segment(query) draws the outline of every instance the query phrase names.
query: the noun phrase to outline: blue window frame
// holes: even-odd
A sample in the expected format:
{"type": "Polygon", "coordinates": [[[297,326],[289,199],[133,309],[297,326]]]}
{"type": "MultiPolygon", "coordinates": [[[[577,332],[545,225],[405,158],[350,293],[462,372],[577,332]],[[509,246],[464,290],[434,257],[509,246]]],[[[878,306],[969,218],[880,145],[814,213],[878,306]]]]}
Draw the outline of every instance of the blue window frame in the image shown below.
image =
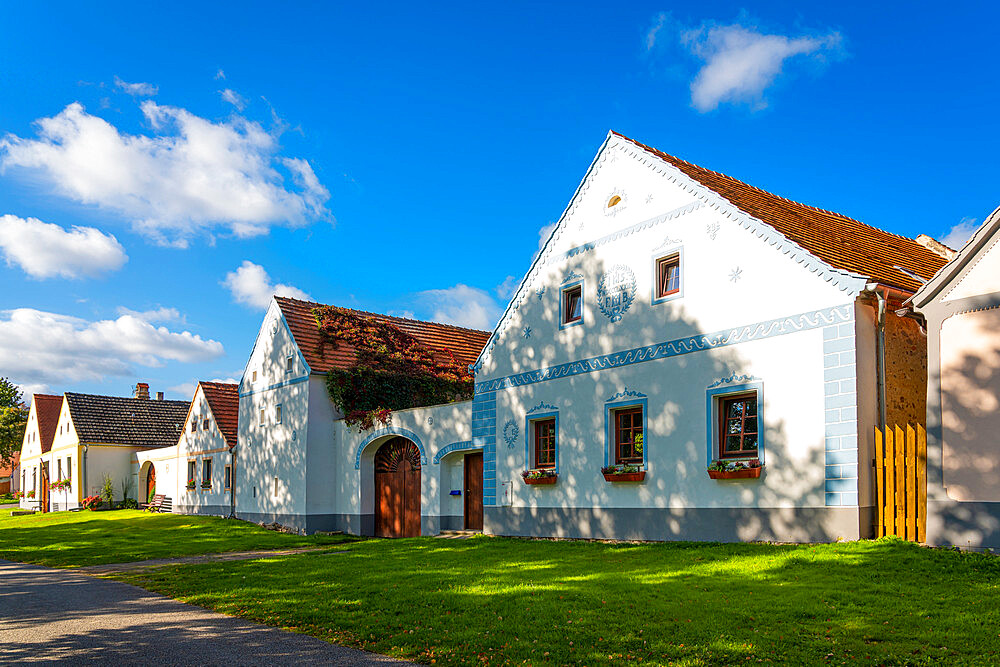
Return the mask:
{"type": "Polygon", "coordinates": [[[546,469],[559,473],[559,412],[555,411],[539,412],[527,415],[525,419],[524,435],[525,439],[525,469],[535,469],[536,459],[535,440],[536,424],[548,420],[554,420],[554,461],[552,466],[546,466],[546,469]]]}
{"type": "MultiPolygon", "coordinates": [[[[648,465],[648,455],[650,443],[648,428],[648,399],[641,393],[633,397],[620,400],[613,400],[605,403],[605,453],[604,462],[605,466],[614,465],[618,463],[616,459],[616,416],[618,412],[641,407],[641,430],[643,435],[642,458],[641,466],[642,470],[646,470],[648,465]]],[[[635,462],[630,465],[641,465],[635,462]]]]}
{"type": "Polygon", "coordinates": [[[707,419],[706,430],[707,437],[706,450],[706,465],[710,465],[712,461],[721,457],[720,446],[721,441],[720,424],[720,411],[727,398],[752,393],[756,395],[757,440],[757,454],[745,458],[755,458],[763,462],[765,458],[765,435],[766,431],[764,417],[764,404],[763,383],[758,381],[723,386],[706,390],[706,415],[707,419]]]}
{"type": "Polygon", "coordinates": [[[563,329],[574,326],[581,325],[584,323],[584,281],[581,279],[560,287],[560,295],[559,328],[563,329]]]}

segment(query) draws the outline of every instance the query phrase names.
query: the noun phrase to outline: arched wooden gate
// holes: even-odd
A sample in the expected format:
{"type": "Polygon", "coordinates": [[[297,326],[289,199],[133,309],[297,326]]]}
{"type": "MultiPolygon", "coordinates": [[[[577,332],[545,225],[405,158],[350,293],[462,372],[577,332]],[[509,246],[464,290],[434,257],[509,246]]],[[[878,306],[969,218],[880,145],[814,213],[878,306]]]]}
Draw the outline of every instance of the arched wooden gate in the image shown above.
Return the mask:
{"type": "Polygon", "coordinates": [[[148,469],[146,479],[146,495],[145,502],[148,503],[152,502],[156,487],[155,481],[156,477],[154,464],[150,463],[148,469]]]}
{"type": "Polygon", "coordinates": [[[421,481],[421,469],[420,452],[414,443],[402,437],[394,437],[379,448],[374,457],[375,497],[375,535],[381,537],[415,537],[421,535],[421,510],[420,503],[421,481]]]}

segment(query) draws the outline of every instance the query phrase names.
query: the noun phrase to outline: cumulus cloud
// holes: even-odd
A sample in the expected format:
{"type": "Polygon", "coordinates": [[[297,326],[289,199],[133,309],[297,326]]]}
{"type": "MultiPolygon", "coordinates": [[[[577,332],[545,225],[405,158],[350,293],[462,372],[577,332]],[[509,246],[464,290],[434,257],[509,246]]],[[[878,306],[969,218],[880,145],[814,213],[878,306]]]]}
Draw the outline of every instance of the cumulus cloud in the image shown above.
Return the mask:
{"type": "Polygon", "coordinates": [[[423,291],[418,294],[418,300],[425,304],[433,313],[431,319],[435,321],[470,328],[484,330],[492,330],[501,312],[500,306],[492,296],[484,290],[462,284],[458,284],[450,288],[423,291]]]}
{"type": "Polygon", "coordinates": [[[0,166],[30,169],[47,181],[63,196],[116,213],[131,221],[134,229],[159,243],[185,247],[193,236],[222,229],[242,238],[266,234],[273,225],[299,226],[329,215],[325,205],[330,196],[306,160],[279,156],[278,136],[266,131],[260,124],[237,115],[217,124],[180,108],[160,105],[145,99],[140,108],[153,130],[152,134],[123,135],[110,123],[86,112],[82,104],[72,103],[56,116],[37,120],[38,139],[8,135],[0,141],[0,166]],[[297,185],[293,188],[284,183],[286,174],[297,185]]]}
{"type": "Polygon", "coordinates": [[[134,317],[150,323],[159,322],[184,322],[186,318],[176,309],[163,307],[146,311],[137,311],[129,309],[125,307],[117,307],[116,312],[120,315],[126,315],[134,317]]]}
{"type": "MultiPolygon", "coordinates": [[[[814,59],[821,59],[838,48],[841,42],[840,34],[833,31],[826,34],[795,37],[760,32],[755,27],[738,24],[724,25],[705,23],[700,28],[680,30],[680,43],[703,63],[690,86],[692,105],[701,112],[711,111],[723,103],[747,103],[757,109],[767,107],[764,91],[773,84],[787,60],[796,56],[809,56],[814,59]]],[[[653,41],[647,35],[647,44],[650,49],[655,42],[655,33],[651,33],[653,41]]]]}
{"type": "Polygon", "coordinates": [[[158,91],[158,87],[146,82],[129,83],[123,80],[119,77],[115,75],[114,80],[115,86],[119,88],[130,95],[137,97],[151,97],[157,95],[158,91]]]}
{"type": "Polygon", "coordinates": [[[509,274],[502,283],[496,287],[495,292],[498,298],[503,301],[509,301],[513,296],[515,291],[520,283],[520,279],[509,274]]]}
{"type": "Polygon", "coordinates": [[[652,26],[646,35],[646,51],[652,51],[656,44],[658,34],[663,28],[668,17],[667,13],[661,12],[656,18],[652,26]]]}
{"type": "Polygon", "coordinates": [[[246,107],[246,100],[236,92],[229,88],[219,91],[223,100],[237,108],[240,112],[246,107]]]}
{"type": "MultiPolygon", "coordinates": [[[[171,392],[186,400],[190,400],[194,395],[199,380],[192,380],[167,388],[171,392]]],[[[207,381],[209,382],[218,383],[239,384],[239,379],[231,377],[225,378],[217,378],[207,381]]]]}
{"type": "Polygon", "coordinates": [[[961,249],[964,245],[972,236],[979,226],[976,218],[970,217],[964,217],[949,230],[939,241],[949,247],[956,250],[961,249]]]}
{"type": "Polygon", "coordinates": [[[125,377],[134,375],[132,364],[149,367],[162,367],[169,361],[188,363],[203,362],[223,356],[223,344],[186,331],[178,332],[155,326],[146,320],[132,315],[122,315],[115,319],[90,321],[75,317],[27,308],[0,311],[0,368],[22,386],[62,385],[83,381],[99,381],[107,377],[125,377]]]}
{"type": "Polygon", "coordinates": [[[236,271],[227,273],[226,278],[222,283],[231,293],[235,302],[261,309],[266,309],[270,302],[272,295],[284,296],[308,301],[312,300],[310,296],[301,290],[293,286],[284,284],[273,284],[270,277],[263,267],[246,260],[236,271]]]}
{"type": "Polygon", "coordinates": [[[18,265],[31,277],[41,279],[57,277],[73,279],[80,278],[93,278],[121,268],[128,260],[125,250],[113,235],[103,233],[95,228],[74,226],[69,231],[58,225],[44,222],[35,218],[24,219],[11,215],[2,215],[0,219],[0,251],[9,266],[18,265]]]}

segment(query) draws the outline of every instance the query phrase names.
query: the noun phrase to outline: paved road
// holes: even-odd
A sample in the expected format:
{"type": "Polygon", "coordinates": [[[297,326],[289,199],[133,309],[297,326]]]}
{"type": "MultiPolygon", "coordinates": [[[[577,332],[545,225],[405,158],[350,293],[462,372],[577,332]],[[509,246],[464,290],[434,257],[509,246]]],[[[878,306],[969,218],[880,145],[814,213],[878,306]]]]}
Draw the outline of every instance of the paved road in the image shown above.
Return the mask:
{"type": "Polygon", "coordinates": [[[333,645],[313,638],[222,615],[161,596],[130,585],[61,570],[0,560],[0,664],[61,662],[126,665],[139,664],[178,665],[286,665],[299,663],[384,666],[409,664],[382,656],[333,645]]]}

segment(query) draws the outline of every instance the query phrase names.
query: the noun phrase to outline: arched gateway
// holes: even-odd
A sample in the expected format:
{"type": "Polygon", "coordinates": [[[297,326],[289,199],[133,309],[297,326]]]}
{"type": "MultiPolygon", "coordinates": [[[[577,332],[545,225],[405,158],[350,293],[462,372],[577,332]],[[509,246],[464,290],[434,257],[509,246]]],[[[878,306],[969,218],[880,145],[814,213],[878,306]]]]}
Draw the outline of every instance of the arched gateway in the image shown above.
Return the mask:
{"type": "Polygon", "coordinates": [[[145,501],[146,503],[152,502],[153,496],[155,495],[156,485],[156,474],[154,465],[150,462],[146,476],[145,501]]]}
{"type": "Polygon", "coordinates": [[[414,443],[402,437],[396,437],[389,440],[380,447],[374,456],[375,498],[375,535],[381,537],[415,537],[421,535],[421,464],[420,451],[414,443]]]}

